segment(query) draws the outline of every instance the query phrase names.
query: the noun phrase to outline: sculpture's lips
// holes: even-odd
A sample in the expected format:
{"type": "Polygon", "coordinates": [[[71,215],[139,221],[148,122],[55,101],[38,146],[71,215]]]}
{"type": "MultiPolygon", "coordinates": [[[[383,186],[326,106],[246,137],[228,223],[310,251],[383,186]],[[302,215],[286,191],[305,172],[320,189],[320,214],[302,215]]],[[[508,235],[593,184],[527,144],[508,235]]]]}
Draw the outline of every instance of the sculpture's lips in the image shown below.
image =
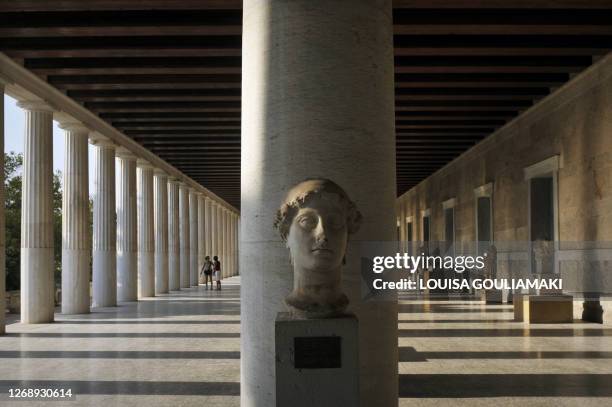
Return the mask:
{"type": "Polygon", "coordinates": [[[334,252],[330,249],[326,248],[315,248],[311,250],[311,251],[315,253],[322,253],[320,254],[328,253],[330,254],[334,252]]]}

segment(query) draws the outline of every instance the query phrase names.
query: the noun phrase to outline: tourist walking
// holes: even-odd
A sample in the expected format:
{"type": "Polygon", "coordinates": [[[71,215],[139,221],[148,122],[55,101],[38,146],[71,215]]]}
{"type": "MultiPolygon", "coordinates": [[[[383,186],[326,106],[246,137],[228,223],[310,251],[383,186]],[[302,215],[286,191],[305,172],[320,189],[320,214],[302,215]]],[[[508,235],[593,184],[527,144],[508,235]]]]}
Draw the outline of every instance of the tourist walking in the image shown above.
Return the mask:
{"type": "MultiPolygon", "coordinates": [[[[216,282],[217,288],[217,290],[221,290],[221,264],[217,256],[214,256],[213,260],[214,273],[214,277],[216,282]]],[[[211,283],[211,287],[212,289],[212,285],[211,283]]]]}
{"type": "Polygon", "coordinates": [[[208,289],[208,283],[210,280],[211,289],[212,291],[213,287],[212,275],[213,271],[213,264],[211,260],[210,261],[210,256],[206,256],[205,261],[200,272],[200,275],[203,275],[204,279],[205,289],[208,289]]]}

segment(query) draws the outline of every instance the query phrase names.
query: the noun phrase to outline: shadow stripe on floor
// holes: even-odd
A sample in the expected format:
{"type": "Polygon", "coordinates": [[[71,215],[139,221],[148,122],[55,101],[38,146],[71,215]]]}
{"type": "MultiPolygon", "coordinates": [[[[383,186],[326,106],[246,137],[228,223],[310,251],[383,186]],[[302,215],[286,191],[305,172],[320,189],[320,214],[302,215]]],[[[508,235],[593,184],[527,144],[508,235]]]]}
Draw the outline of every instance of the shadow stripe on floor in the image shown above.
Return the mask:
{"type": "Polygon", "coordinates": [[[92,359],[240,359],[240,351],[0,351],[0,358],[17,358],[21,359],[34,358],[69,358],[92,359]]]}
{"type": "Polygon", "coordinates": [[[486,397],[612,397],[612,374],[401,374],[399,378],[399,398],[463,398],[486,397]]]}
{"type": "Polygon", "coordinates": [[[71,389],[78,401],[78,395],[174,395],[231,396],[240,396],[240,383],[236,382],[172,382],[150,381],[99,381],[45,380],[0,380],[0,393],[5,394],[12,388],[71,389]]]}

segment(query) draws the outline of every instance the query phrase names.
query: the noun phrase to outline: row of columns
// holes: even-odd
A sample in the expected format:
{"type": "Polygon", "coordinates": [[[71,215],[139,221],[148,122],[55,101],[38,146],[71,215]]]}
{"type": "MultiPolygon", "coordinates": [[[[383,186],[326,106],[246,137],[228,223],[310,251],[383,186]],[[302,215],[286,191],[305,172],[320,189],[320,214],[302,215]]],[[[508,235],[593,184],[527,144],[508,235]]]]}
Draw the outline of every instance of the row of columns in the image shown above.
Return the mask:
{"type": "MultiPolygon", "coordinates": [[[[238,228],[238,217],[224,206],[160,170],[75,121],[62,121],[59,126],[65,131],[65,151],[62,211],[62,244],[61,312],[67,314],[89,313],[90,307],[115,307],[119,301],[132,301],[198,285],[198,276],[206,256],[218,256],[222,263],[223,277],[237,275],[237,241],[232,239],[232,228],[238,228]],[[93,233],[89,229],[89,183],[88,142],[90,138],[94,147],[93,233]],[[90,271],[93,285],[90,296],[90,271]]],[[[53,233],[53,160],[52,127],[54,109],[42,101],[23,101],[18,104],[25,112],[22,212],[21,260],[21,322],[26,323],[46,323],[54,320],[54,248],[53,233]]],[[[5,310],[5,266],[4,205],[0,205],[0,310],[5,310]]],[[[5,331],[4,312],[0,312],[0,335],[5,331]]],[[[0,129],[3,129],[3,98],[0,98],[0,129]]],[[[0,201],[4,200],[3,182],[0,178],[0,201]]],[[[2,134],[0,146],[3,152],[4,138],[2,134]]],[[[4,166],[2,154],[0,175],[4,166]]],[[[4,85],[0,80],[0,90],[4,91],[4,85]]]]}

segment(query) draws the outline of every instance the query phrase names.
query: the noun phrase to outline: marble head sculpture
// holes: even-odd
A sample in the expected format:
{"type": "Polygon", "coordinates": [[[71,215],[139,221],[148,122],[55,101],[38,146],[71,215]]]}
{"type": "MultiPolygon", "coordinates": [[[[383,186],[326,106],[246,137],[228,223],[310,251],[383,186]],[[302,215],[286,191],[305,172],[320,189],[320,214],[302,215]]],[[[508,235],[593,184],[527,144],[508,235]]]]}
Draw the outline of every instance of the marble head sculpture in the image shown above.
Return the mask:
{"type": "Polygon", "coordinates": [[[342,292],[341,281],[341,271],[345,257],[349,236],[358,231],[361,221],[361,214],[343,189],[335,183],[327,179],[307,179],[291,188],[277,213],[275,226],[289,250],[294,270],[294,287],[292,292],[285,298],[285,302],[295,316],[310,318],[323,318],[341,315],[348,305],[348,297],[342,292]]]}

